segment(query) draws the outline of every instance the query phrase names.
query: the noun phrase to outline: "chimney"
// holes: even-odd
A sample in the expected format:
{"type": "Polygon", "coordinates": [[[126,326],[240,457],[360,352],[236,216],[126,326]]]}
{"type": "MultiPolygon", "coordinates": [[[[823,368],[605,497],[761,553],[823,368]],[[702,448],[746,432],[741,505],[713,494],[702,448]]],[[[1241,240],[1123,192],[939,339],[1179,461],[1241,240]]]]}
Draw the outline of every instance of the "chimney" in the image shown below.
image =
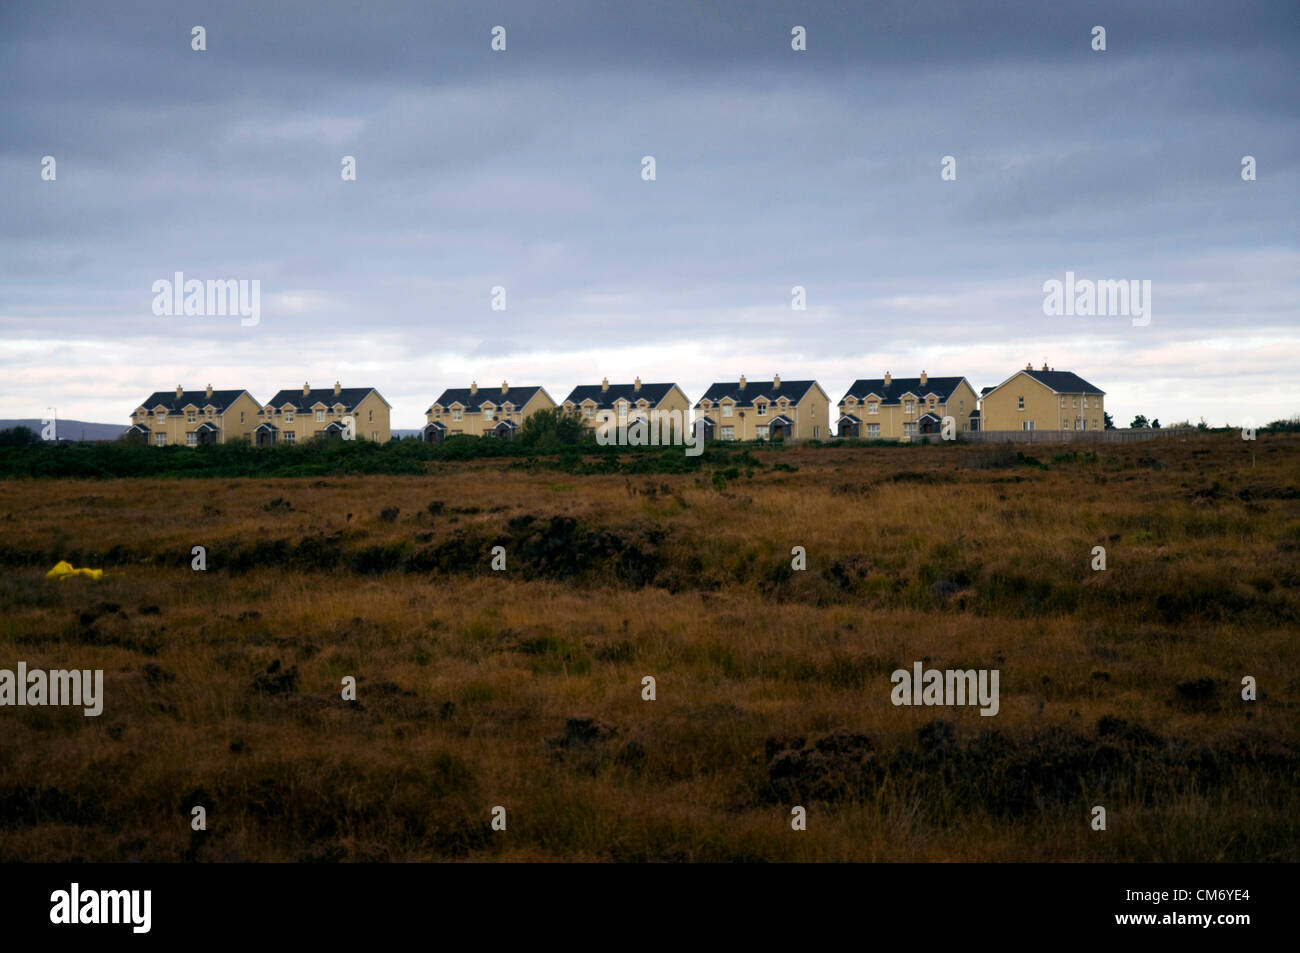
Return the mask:
{"type": "Polygon", "coordinates": [[[182,385],[178,384],[176,388],[176,397],[181,398],[184,392],[182,385]]]}
{"type": "Polygon", "coordinates": [[[476,381],[472,381],[470,388],[470,394],[474,396],[477,392],[477,385],[476,381]]]}
{"type": "Polygon", "coordinates": [[[919,382],[921,386],[925,386],[927,384],[928,378],[926,371],[922,370],[920,374],[919,382]]]}
{"type": "Polygon", "coordinates": [[[334,387],[334,393],[337,397],[341,392],[341,386],[340,382],[336,380],[334,387]]]}
{"type": "Polygon", "coordinates": [[[892,378],[891,373],[887,371],[884,376],[883,381],[885,389],[891,387],[892,378]]]}
{"type": "Polygon", "coordinates": [[[641,380],[638,375],[634,381],[634,391],[639,392],[641,389],[642,384],[641,380]]]}
{"type": "Polygon", "coordinates": [[[773,381],[773,386],[774,390],[779,390],[781,383],[780,379],[779,374],[775,374],[773,381]]]}
{"type": "Polygon", "coordinates": [[[744,390],[747,384],[746,377],[742,374],[739,378],[738,387],[739,385],[739,390],[744,390]]]}
{"type": "Polygon", "coordinates": [[[1042,371],[1047,372],[1049,369],[1048,365],[1046,361],[1045,360],[1042,366],[1042,371]]]}
{"type": "Polygon", "coordinates": [[[501,384],[501,393],[505,394],[509,391],[509,386],[507,381],[503,380],[501,384]]]}
{"type": "Polygon", "coordinates": [[[213,393],[213,389],[210,383],[206,385],[205,391],[205,395],[207,398],[211,398],[213,393]]]}
{"type": "Polygon", "coordinates": [[[1027,362],[1025,370],[1030,371],[1032,371],[1032,364],[1031,362],[1027,362]]]}
{"type": "Polygon", "coordinates": [[[310,393],[310,388],[309,383],[305,382],[302,390],[304,397],[310,393]]]}
{"type": "Polygon", "coordinates": [[[609,389],[609,383],[607,378],[602,378],[602,382],[601,386],[602,392],[607,392],[609,389]]]}

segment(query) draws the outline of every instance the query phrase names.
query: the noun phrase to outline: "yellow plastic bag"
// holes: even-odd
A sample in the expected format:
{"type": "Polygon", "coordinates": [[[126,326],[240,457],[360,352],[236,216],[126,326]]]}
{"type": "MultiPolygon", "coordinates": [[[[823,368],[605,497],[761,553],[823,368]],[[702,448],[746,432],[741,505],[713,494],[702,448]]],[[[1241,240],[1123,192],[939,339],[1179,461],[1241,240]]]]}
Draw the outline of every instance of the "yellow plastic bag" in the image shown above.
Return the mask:
{"type": "Polygon", "coordinates": [[[103,577],[103,569],[75,568],[69,563],[65,561],[60,561],[45,575],[46,579],[65,579],[75,575],[85,576],[97,580],[103,577]]]}

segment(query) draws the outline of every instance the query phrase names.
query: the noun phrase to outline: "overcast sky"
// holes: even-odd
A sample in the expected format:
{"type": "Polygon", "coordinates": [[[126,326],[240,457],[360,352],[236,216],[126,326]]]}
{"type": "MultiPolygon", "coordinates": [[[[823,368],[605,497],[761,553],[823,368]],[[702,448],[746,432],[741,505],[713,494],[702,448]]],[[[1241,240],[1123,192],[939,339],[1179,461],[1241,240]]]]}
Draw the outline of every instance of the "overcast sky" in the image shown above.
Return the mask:
{"type": "Polygon", "coordinates": [[[1300,188],[1300,6],[1290,0],[1145,3],[941,2],[485,2],[0,2],[0,417],[59,417],[122,423],[148,392],[184,386],[246,387],[261,401],[285,386],[377,386],[393,406],[393,426],[414,428],[443,387],[540,383],[559,401],[578,383],[676,380],[694,401],[713,380],[815,377],[836,402],[856,377],[965,375],[976,389],[1002,382],[1028,361],[1078,373],[1103,390],[1119,425],[1138,414],[1219,424],[1300,414],[1300,188]],[[155,316],[152,284],[179,271],[188,279],[260,280],[260,324],[225,316],[155,316]],[[1043,283],[1064,277],[1152,282],[1150,324],[1122,316],[1045,316],[1043,283]],[[807,51],[790,49],[794,25],[807,28],[807,51]],[[193,26],[206,28],[206,51],[191,50],[193,26]],[[794,285],[806,287],[807,310],[791,309],[794,285]],[[506,51],[490,49],[495,25],[506,27],[506,51]],[[956,157],[956,180],[941,179],[942,157],[956,157]],[[1257,181],[1242,181],[1245,155],[1256,157],[1257,181]],[[343,156],[356,157],[356,181],[341,178],[343,156]],[[1106,51],[1092,50],[1094,25],[1106,27],[1106,51]],[[642,180],[642,156],[655,157],[656,180],[642,180]],[[506,310],[492,310],[492,287],[506,288],[506,310]],[[42,179],[43,156],[56,158],[56,179],[42,179]]]}

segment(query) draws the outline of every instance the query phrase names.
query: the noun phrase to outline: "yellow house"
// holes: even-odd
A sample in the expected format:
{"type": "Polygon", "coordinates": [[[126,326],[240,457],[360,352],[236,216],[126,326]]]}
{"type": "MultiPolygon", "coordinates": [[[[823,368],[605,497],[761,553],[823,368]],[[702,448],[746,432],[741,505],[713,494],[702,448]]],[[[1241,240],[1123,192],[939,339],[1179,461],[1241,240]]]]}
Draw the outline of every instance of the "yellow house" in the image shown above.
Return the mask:
{"type": "MultiPolygon", "coordinates": [[[[640,417],[649,418],[650,412],[656,411],[662,414],[680,413],[682,432],[689,426],[690,403],[684,392],[674,383],[642,383],[639,377],[630,384],[610,384],[606,378],[598,385],[579,385],[572,390],[562,405],[566,411],[579,413],[588,429],[596,429],[603,423],[620,426],[640,417]]],[[[675,437],[678,432],[674,429],[664,429],[663,417],[658,430],[666,442],[675,437]]]]}
{"type": "Polygon", "coordinates": [[[941,432],[943,417],[953,416],[958,433],[980,429],[978,401],[974,389],[964,377],[931,377],[923,370],[918,378],[895,378],[888,372],[880,379],[863,379],[855,381],[839,403],[838,435],[842,437],[908,440],[921,435],[941,432]]]}
{"type": "Polygon", "coordinates": [[[257,447],[279,443],[294,444],[319,436],[344,436],[350,421],[355,439],[382,443],[391,439],[390,406],[374,388],[342,388],[337,381],[332,390],[313,391],[306,382],[300,390],[281,390],[260,409],[254,434],[257,447]]]}
{"type": "Polygon", "coordinates": [[[742,374],[737,382],[714,382],[695,406],[697,420],[703,423],[705,440],[764,440],[779,437],[786,439],[822,439],[829,436],[829,397],[815,380],[784,381],[777,375],[769,382],[749,382],[742,374]]]}
{"type": "Polygon", "coordinates": [[[1080,431],[1104,429],[1104,393],[1074,373],[1049,369],[1045,363],[1039,371],[1028,365],[1001,384],[985,391],[982,401],[983,429],[995,431],[1028,430],[1069,430],[1080,431]]]}
{"type": "Polygon", "coordinates": [[[525,420],[539,410],[556,408],[556,404],[542,386],[512,387],[504,380],[498,390],[480,390],[474,381],[469,388],[451,388],[444,391],[426,412],[427,425],[424,429],[424,440],[438,444],[447,437],[460,434],[511,439],[525,420]]]}
{"type": "Polygon", "coordinates": [[[186,391],[178,384],[174,392],[154,392],[132,414],[132,424],[128,432],[142,435],[153,446],[175,445],[194,446],[209,444],[248,441],[257,424],[259,405],[247,390],[214,390],[210,384],[202,391],[186,391]]]}

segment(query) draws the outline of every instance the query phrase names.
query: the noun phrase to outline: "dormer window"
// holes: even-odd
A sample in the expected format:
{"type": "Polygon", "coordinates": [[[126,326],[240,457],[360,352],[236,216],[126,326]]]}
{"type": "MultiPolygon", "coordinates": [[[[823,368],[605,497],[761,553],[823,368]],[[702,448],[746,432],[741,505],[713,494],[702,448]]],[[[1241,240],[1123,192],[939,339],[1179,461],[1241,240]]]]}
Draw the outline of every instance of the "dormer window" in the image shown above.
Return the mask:
{"type": "Polygon", "coordinates": [[[462,409],[458,408],[454,408],[452,411],[452,417],[453,421],[461,421],[463,417],[462,409]]]}
{"type": "Polygon", "coordinates": [[[905,414],[915,414],[915,400],[907,400],[905,403],[905,414]]]}
{"type": "Polygon", "coordinates": [[[188,423],[192,423],[196,422],[196,414],[193,410],[186,413],[186,419],[188,423]]]}
{"type": "Polygon", "coordinates": [[[317,409],[315,413],[315,420],[318,422],[323,422],[325,418],[325,413],[323,409],[317,409]]]}
{"type": "Polygon", "coordinates": [[[759,402],[756,406],[756,413],[758,416],[762,416],[766,415],[767,411],[767,405],[759,402]]]}
{"type": "Polygon", "coordinates": [[[286,410],[283,416],[284,422],[288,423],[294,421],[294,415],[293,411],[286,410]]]}
{"type": "Polygon", "coordinates": [[[494,410],[489,407],[484,407],[482,410],[482,417],[485,422],[491,422],[494,418],[494,410]]]}
{"type": "Polygon", "coordinates": [[[879,401],[869,401],[867,405],[869,414],[879,414],[879,401]]]}
{"type": "Polygon", "coordinates": [[[734,408],[732,404],[722,404],[722,415],[725,419],[733,416],[734,408]]]}

